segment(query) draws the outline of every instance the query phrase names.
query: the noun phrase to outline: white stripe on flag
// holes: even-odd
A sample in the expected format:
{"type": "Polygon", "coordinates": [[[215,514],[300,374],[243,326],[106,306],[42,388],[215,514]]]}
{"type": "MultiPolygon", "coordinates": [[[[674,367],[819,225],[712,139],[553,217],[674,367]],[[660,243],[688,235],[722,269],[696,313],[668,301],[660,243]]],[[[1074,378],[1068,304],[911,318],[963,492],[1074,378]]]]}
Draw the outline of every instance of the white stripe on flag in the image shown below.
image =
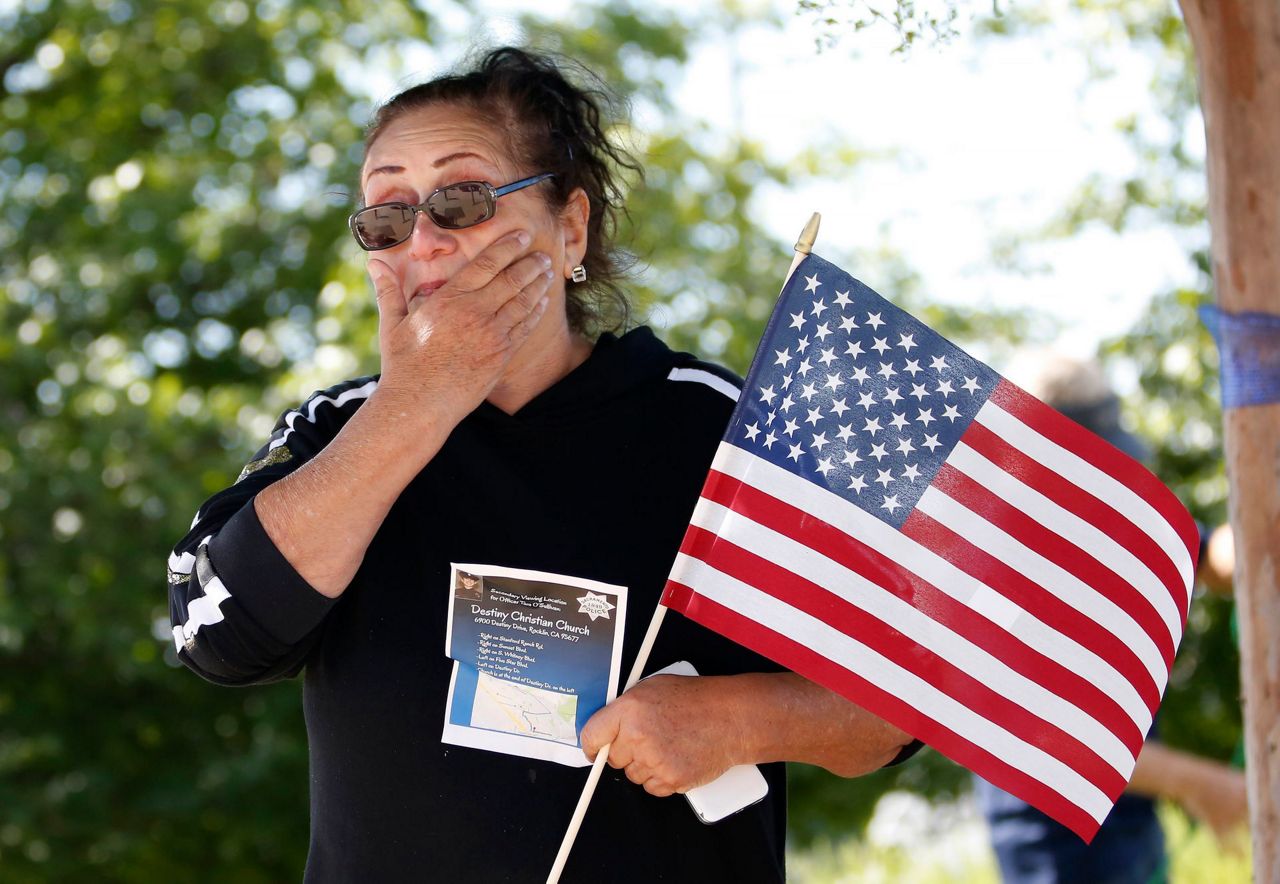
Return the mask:
{"type": "Polygon", "coordinates": [[[916,508],[963,538],[975,547],[999,559],[1092,620],[1102,623],[1136,654],[1152,677],[1158,689],[1163,692],[1168,675],[1161,653],[1147,632],[1121,608],[1069,572],[1030,549],[1006,532],[932,486],[922,496],[916,508]]]}
{"type": "Polygon", "coordinates": [[[1189,596],[1194,577],[1194,570],[1189,553],[1175,530],[1153,506],[1125,485],[1072,452],[1043,436],[989,399],[979,411],[975,419],[1011,445],[1101,500],[1126,517],[1148,535],[1165,551],[1182,576],[1189,596]]]}
{"type": "Polygon", "coordinates": [[[1113,803],[1103,792],[1069,766],[1001,728],[910,672],[831,626],[697,560],[682,553],[678,555],[670,579],[691,587],[700,595],[782,635],[787,636],[870,682],[881,690],[922,711],[949,730],[1048,786],[1100,822],[1110,812],[1113,803]]]}
{"type": "MultiPolygon", "coordinates": [[[[999,467],[979,452],[962,442],[952,452],[946,462],[1034,520],[1079,548],[1116,574],[1142,594],[1163,620],[1176,647],[1182,634],[1181,615],[1166,585],[1134,554],[1099,529],[999,467]]],[[[1023,571],[1028,574],[1038,573],[1034,571],[1023,571]]]]}
{"type": "MultiPolygon", "coordinates": [[[[999,686],[998,693],[1034,715],[1080,740],[1127,780],[1135,764],[1134,756],[1109,729],[1056,693],[1015,670],[991,654],[873,582],[810,547],[719,504],[701,498],[691,522],[773,562],[785,562],[788,570],[836,595],[986,685],[999,686]]],[[[770,629],[789,634],[771,621],[764,621],[770,629]]],[[[809,644],[803,637],[791,635],[803,644],[809,644]]],[[[691,584],[698,592],[701,584],[691,584]]]]}
{"type": "Polygon", "coordinates": [[[843,532],[858,539],[959,602],[984,615],[995,604],[1000,618],[987,618],[1006,626],[1007,631],[1041,654],[1066,665],[1114,699],[1144,734],[1153,722],[1151,712],[1131,682],[1095,652],[1037,618],[1033,613],[1017,608],[995,590],[887,524],[851,505],[832,508],[832,501],[840,498],[812,483],[799,478],[728,443],[720,443],[711,468],[727,474],[805,512],[824,513],[824,519],[843,532]],[[1007,606],[1015,607],[1017,613],[1011,613],[1007,606]],[[997,596],[1004,604],[994,603],[997,596]]]}

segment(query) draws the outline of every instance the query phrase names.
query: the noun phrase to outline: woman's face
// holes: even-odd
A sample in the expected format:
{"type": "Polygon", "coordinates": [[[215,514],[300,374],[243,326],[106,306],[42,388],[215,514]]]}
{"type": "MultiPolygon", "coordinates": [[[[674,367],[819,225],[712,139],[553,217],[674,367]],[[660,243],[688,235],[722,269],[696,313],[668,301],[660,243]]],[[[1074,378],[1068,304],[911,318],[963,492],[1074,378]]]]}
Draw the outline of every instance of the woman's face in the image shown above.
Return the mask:
{"type": "MultiPolygon", "coordinates": [[[[367,153],[361,177],[365,205],[394,201],[420,205],[435,189],[461,181],[476,180],[498,187],[544,171],[517,167],[507,153],[503,134],[468,112],[446,104],[408,113],[389,124],[367,153]]],[[[553,274],[547,318],[564,315],[566,268],[579,263],[585,250],[585,215],[577,222],[586,201],[572,199],[563,214],[553,214],[538,189],[552,185],[546,181],[497,198],[495,216],[473,227],[453,231],[436,226],[425,214],[418,214],[413,234],[405,243],[369,254],[388,265],[399,280],[407,300],[429,296],[496,239],[519,227],[533,236],[530,250],[543,252],[551,257],[553,274]]]]}

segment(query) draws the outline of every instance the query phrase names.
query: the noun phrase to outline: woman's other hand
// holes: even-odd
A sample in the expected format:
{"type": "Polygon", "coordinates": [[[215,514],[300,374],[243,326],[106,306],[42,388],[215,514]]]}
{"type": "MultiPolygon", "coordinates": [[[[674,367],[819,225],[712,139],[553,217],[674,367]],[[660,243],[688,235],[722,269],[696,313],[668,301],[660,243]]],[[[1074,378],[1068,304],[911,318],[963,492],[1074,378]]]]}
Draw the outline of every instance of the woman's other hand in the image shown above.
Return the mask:
{"type": "Polygon", "coordinates": [[[840,776],[857,776],[888,764],[911,739],[907,734],[842,697],[792,672],[707,677],[655,676],[643,680],[592,716],[582,730],[581,741],[585,754],[592,760],[604,745],[611,744],[608,763],[655,796],[663,797],[709,783],[735,764],[795,761],[819,765],[840,776]]]}
{"type": "Polygon", "coordinates": [[[714,780],[730,767],[748,760],[748,748],[742,743],[743,729],[733,724],[738,712],[731,692],[724,690],[726,678],[659,675],[643,680],[595,714],[584,727],[581,740],[584,751],[592,760],[603,745],[611,744],[608,763],[651,794],[660,797],[683,792],[714,780]]]}

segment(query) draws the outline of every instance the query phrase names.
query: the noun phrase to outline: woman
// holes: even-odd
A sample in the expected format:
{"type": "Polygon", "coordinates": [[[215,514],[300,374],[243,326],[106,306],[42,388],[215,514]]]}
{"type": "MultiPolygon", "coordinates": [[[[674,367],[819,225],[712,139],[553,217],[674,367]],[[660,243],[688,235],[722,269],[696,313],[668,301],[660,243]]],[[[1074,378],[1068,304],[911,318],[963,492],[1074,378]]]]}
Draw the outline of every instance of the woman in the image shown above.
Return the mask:
{"type": "MultiPolygon", "coordinates": [[[[304,667],[312,786],[308,880],[541,880],[549,868],[585,776],[580,769],[440,743],[451,662],[442,654],[451,562],[487,563],[588,578],[629,587],[623,672],[636,652],[732,406],[737,380],[723,370],[670,351],[646,329],[591,337],[619,290],[611,233],[620,198],[613,167],[634,164],[604,137],[597,94],[576,88],[548,58],[499,48],[470,71],[409,89],[380,109],[368,133],[361,182],[365,206],[351,221],[377,293],[382,375],[339,384],[288,413],[237,483],[208,501],[169,562],[174,634],[183,662],[211,681],[238,685],[294,675],[304,667]]],[[[565,880],[781,880],[786,794],[781,760],[808,761],[850,776],[885,764],[909,740],[856,706],[681,618],[663,627],[651,668],[689,659],[704,678],[651,678],[592,717],[581,735],[588,756],[611,741],[610,763],[565,873],[565,880]],[[744,762],[763,763],[772,789],[766,801],[714,826],[703,826],[683,801],[665,800],[744,762]]]]}

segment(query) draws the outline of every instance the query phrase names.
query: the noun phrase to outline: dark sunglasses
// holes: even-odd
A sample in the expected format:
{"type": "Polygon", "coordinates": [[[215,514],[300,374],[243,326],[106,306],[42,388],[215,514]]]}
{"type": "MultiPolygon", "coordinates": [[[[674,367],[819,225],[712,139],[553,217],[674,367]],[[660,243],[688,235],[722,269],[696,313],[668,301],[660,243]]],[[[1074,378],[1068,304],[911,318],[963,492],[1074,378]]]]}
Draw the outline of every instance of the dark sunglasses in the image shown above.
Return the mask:
{"type": "Polygon", "coordinates": [[[495,215],[497,198],[533,185],[552,177],[555,173],[543,173],[495,188],[483,181],[464,181],[442,187],[431,193],[422,204],[415,206],[400,202],[380,203],[357,211],[349,217],[349,225],[358,244],[366,251],[382,250],[402,243],[412,236],[418,213],[423,213],[437,226],[447,229],[464,229],[491,219],[495,215]]]}

